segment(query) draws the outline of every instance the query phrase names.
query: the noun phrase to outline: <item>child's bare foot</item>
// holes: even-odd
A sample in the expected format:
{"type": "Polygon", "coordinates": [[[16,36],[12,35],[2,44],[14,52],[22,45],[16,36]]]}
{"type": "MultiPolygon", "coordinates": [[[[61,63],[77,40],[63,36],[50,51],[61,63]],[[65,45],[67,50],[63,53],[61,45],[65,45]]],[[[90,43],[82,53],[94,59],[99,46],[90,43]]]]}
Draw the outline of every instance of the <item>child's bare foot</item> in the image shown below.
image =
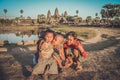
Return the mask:
{"type": "Polygon", "coordinates": [[[76,69],[76,71],[82,71],[82,66],[77,66],[76,69]]]}
{"type": "Polygon", "coordinates": [[[33,76],[31,76],[26,80],[34,80],[35,76],[31,75],[33,76]]]}
{"type": "Polygon", "coordinates": [[[68,68],[73,64],[68,63],[70,64],[66,64],[64,67],[64,68],[68,68]]]}

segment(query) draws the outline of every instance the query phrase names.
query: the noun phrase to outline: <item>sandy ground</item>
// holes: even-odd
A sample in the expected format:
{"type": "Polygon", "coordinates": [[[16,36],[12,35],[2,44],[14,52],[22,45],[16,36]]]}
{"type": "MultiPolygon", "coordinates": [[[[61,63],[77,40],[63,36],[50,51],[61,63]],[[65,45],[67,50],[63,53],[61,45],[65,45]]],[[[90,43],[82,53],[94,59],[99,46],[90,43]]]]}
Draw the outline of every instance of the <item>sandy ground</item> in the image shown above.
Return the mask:
{"type": "MultiPolygon", "coordinates": [[[[119,36],[120,38],[120,34],[118,31],[110,30],[95,29],[98,33],[98,35],[94,38],[91,39],[84,42],[83,43],[85,48],[88,52],[88,56],[86,59],[82,58],[80,59],[81,63],[81,65],[83,68],[83,70],[78,72],[79,71],[76,71],[72,68],[65,69],[63,73],[59,73],[58,75],[51,75],[49,76],[49,80],[119,80],[120,76],[120,41],[119,36]]],[[[31,72],[33,67],[32,62],[32,58],[35,52],[34,50],[29,50],[29,48],[19,47],[15,47],[17,48],[12,48],[8,49],[8,52],[0,53],[0,80],[27,80],[30,75],[31,72]]],[[[36,80],[41,80],[38,75],[38,77],[36,77],[36,80]]]]}

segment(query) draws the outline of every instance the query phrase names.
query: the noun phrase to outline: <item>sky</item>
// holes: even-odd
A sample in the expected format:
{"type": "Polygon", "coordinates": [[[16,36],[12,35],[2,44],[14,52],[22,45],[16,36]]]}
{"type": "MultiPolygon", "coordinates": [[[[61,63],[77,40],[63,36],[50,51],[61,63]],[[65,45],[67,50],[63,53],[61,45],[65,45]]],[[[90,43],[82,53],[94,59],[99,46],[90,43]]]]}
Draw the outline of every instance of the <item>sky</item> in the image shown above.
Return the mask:
{"type": "Polygon", "coordinates": [[[47,15],[48,10],[50,10],[52,15],[54,14],[55,7],[56,8],[58,8],[60,16],[64,11],[67,11],[68,15],[74,16],[76,14],[76,10],[80,11],[79,12],[78,15],[84,19],[88,16],[92,16],[93,19],[95,17],[95,13],[98,13],[101,18],[100,12],[102,8],[103,5],[104,7],[104,5],[109,3],[114,4],[120,4],[120,0],[0,0],[0,18],[4,17],[4,14],[3,9],[7,9],[8,11],[6,15],[7,17],[12,18],[19,17],[21,15],[20,12],[21,8],[24,12],[23,11],[23,16],[27,18],[27,16],[30,16],[32,18],[37,18],[38,13],[39,14],[43,14],[47,15]]]}

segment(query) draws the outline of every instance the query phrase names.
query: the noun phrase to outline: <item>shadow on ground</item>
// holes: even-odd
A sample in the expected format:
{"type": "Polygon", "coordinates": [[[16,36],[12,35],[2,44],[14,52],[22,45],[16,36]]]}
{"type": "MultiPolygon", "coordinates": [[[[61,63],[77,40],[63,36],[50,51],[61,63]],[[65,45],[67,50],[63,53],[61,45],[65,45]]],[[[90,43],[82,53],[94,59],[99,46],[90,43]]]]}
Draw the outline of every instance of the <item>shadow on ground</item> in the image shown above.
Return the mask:
{"type": "Polygon", "coordinates": [[[87,44],[84,45],[84,47],[86,50],[87,51],[95,51],[102,50],[109,47],[113,46],[119,43],[119,39],[118,41],[114,36],[110,37],[107,38],[107,35],[102,35],[101,37],[108,39],[107,40],[95,43],[87,44]]]}

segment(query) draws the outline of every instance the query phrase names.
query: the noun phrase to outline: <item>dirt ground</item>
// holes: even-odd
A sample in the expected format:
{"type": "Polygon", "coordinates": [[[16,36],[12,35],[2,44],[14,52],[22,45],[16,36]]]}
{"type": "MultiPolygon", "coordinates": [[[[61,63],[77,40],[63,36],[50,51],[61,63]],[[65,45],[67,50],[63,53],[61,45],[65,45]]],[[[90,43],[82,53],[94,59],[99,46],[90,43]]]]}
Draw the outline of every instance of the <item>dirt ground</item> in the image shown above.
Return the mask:
{"type": "MultiPolygon", "coordinates": [[[[81,64],[81,65],[83,68],[83,70],[81,71],[75,71],[72,67],[64,70],[63,72],[56,75],[49,75],[49,80],[119,80],[120,76],[120,32],[115,30],[110,29],[94,29],[99,32],[98,36],[90,40],[83,42],[85,48],[88,53],[88,57],[84,59],[85,58],[80,58],[81,64]]],[[[31,73],[33,67],[32,60],[33,56],[36,51],[32,51],[26,48],[22,47],[19,46],[19,47],[12,48],[8,48],[8,52],[0,52],[0,80],[27,80],[31,73]]],[[[41,76],[37,76],[36,80],[43,80],[39,78],[41,76]]]]}

